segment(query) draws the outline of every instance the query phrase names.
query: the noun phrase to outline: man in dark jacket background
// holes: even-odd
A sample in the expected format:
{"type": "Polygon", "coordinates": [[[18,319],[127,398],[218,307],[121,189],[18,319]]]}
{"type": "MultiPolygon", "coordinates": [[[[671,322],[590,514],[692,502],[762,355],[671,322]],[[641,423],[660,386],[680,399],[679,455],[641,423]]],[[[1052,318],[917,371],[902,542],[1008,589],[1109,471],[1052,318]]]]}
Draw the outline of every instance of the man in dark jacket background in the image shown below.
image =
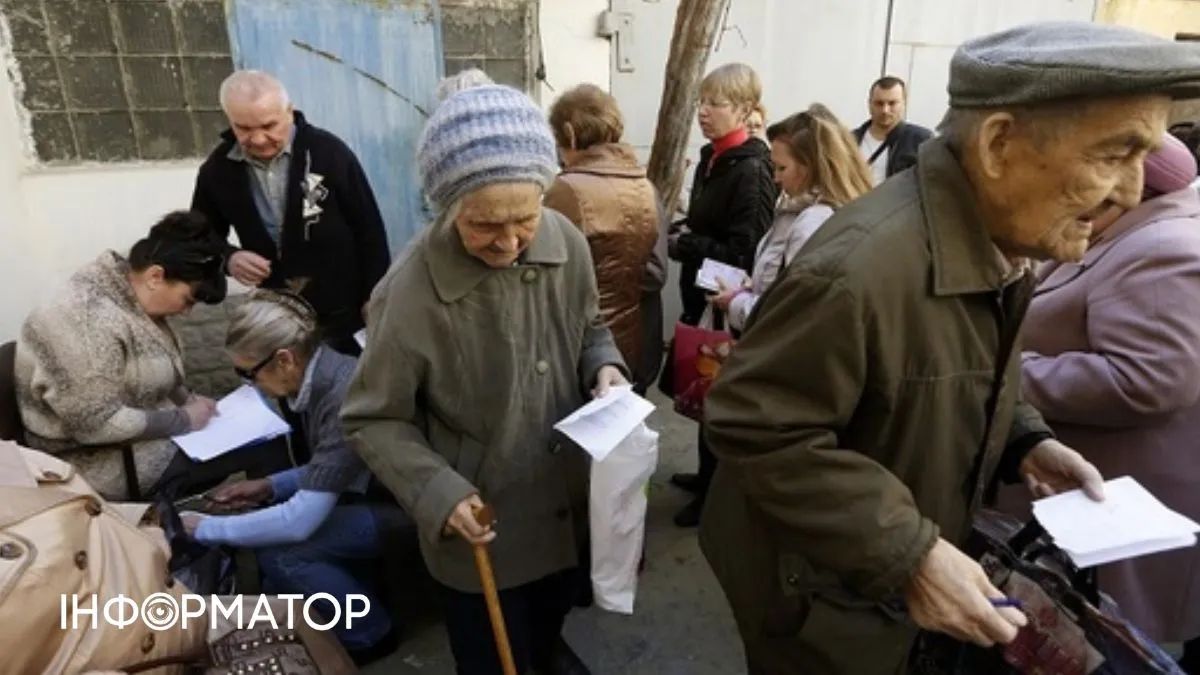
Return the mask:
{"type": "Polygon", "coordinates": [[[853,131],[865,161],[871,168],[874,184],[878,185],[889,177],[914,165],[917,157],[917,148],[933,135],[929,129],[905,121],[907,97],[907,87],[902,79],[892,76],[885,76],[874,82],[869,91],[869,111],[872,118],[853,131]]]}
{"type": "Polygon", "coordinates": [[[1012,641],[1027,620],[1021,611],[991,604],[1014,589],[994,586],[980,565],[960,551],[981,501],[997,480],[1022,481],[1039,497],[1082,486],[1093,498],[1103,498],[1103,478],[1079,453],[1055,440],[1038,412],[1022,401],[1019,331],[1034,285],[1027,259],[1081,260],[1095,219],[1114,204],[1131,207],[1140,201],[1144,157],[1164,134],[1171,99],[1200,97],[1200,54],[1182,45],[1125,29],[1086,23],[1044,23],[973,39],[956,50],[949,71],[950,110],[939,137],[922,145],[916,166],[840,210],[824,224],[763,299],[705,401],[706,436],[718,461],[701,524],[701,546],[733,608],[752,674],[893,675],[904,672],[919,628],[987,647],[1012,641]]]}
{"type": "Polygon", "coordinates": [[[374,286],[387,270],[390,258],[385,229],[371,186],[354,153],[336,136],[308,123],[300,112],[293,109],[286,90],[276,78],[259,70],[233,72],[222,84],[219,99],[231,126],[199,170],[191,208],[204,214],[221,238],[227,238],[232,225],[242,248],[229,247],[227,266],[229,274],[247,286],[291,289],[300,293],[314,306],[328,342],[338,350],[357,355],[359,350],[352,335],[364,325],[362,311],[374,286]]]}

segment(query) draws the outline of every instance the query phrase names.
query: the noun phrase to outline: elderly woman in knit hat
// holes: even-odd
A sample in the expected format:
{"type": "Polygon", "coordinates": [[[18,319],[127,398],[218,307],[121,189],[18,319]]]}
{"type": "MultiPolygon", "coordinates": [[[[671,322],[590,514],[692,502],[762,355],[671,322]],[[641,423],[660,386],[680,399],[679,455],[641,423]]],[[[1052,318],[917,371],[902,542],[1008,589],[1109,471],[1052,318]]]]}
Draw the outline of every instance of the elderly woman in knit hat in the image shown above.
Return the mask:
{"type": "Polygon", "coordinates": [[[541,111],[527,96],[509,87],[486,85],[461,90],[444,101],[430,120],[419,143],[418,158],[423,187],[434,208],[435,220],[396,262],[374,293],[368,307],[368,341],[342,411],[343,422],[361,456],[417,523],[426,565],[444,590],[447,628],[459,673],[500,673],[471,545],[488,543],[516,662],[520,671],[587,673],[558,635],[571,604],[572,575],[586,530],[587,458],[581,450],[553,436],[552,425],[594,396],[626,381],[624,363],[600,317],[591,257],[586,239],[568,219],[541,206],[541,196],[558,172],[555,142],[541,111]],[[493,507],[498,522],[494,530],[477,522],[472,510],[484,501],[493,507]]]}
{"type": "MultiPolygon", "coordinates": [[[[1050,262],[1038,270],[1038,286],[1026,322],[1022,368],[1024,397],[1041,412],[1060,440],[1079,449],[1106,476],[1133,476],[1168,506],[1192,518],[1200,520],[1200,463],[1195,459],[1196,442],[1200,437],[1200,197],[1189,185],[1196,175],[1196,160],[1182,143],[1168,135],[1145,162],[1143,200],[1129,211],[1114,207],[1095,223],[1087,252],[1079,263],[1050,262]]],[[[1100,588],[1113,596],[1129,619],[1152,638],[1164,642],[1180,642],[1200,636],[1200,548],[1192,548],[1110,564],[1100,569],[1100,588]]]]}

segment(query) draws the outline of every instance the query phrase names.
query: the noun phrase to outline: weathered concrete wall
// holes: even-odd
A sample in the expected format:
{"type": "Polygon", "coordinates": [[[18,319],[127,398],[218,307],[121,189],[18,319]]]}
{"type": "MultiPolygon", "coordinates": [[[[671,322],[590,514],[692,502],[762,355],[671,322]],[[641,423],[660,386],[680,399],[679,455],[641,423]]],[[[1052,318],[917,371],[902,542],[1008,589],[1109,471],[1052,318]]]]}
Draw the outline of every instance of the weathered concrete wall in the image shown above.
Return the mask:
{"type": "Polygon", "coordinates": [[[221,397],[241,384],[232,367],[232,363],[225,354],[223,347],[231,313],[244,299],[244,294],[231,295],[223,304],[217,306],[197,305],[188,315],[170,320],[182,344],[188,386],[196,392],[213,397],[221,397]]]}
{"type": "Polygon", "coordinates": [[[1173,39],[1178,33],[1200,33],[1200,3],[1193,0],[1097,0],[1095,18],[1099,22],[1122,25],[1173,39]]]}
{"type": "MultiPolygon", "coordinates": [[[[25,11],[15,20],[16,10],[36,3],[4,0],[0,17],[0,242],[0,286],[5,296],[0,306],[0,339],[12,339],[28,311],[55,291],[74,270],[106,249],[127,250],[164,212],[188,206],[198,160],[108,163],[82,161],[70,166],[47,166],[37,162],[31,111],[21,103],[30,100],[35,108],[54,105],[51,84],[59,88],[59,96],[84,103],[86,90],[64,95],[62,83],[31,73],[22,74],[13,55],[16,47],[31,55],[43,48],[33,42],[38,34],[25,11]]],[[[63,140],[49,132],[40,138],[44,144],[63,140]]],[[[69,114],[47,110],[37,114],[69,114]]]]}
{"type": "MultiPolygon", "coordinates": [[[[1172,39],[1181,34],[1200,34],[1200,3],[1195,0],[1097,0],[1095,21],[1130,27],[1172,39]]],[[[1177,102],[1172,112],[1171,121],[1200,120],[1200,101],[1177,102]]]]}

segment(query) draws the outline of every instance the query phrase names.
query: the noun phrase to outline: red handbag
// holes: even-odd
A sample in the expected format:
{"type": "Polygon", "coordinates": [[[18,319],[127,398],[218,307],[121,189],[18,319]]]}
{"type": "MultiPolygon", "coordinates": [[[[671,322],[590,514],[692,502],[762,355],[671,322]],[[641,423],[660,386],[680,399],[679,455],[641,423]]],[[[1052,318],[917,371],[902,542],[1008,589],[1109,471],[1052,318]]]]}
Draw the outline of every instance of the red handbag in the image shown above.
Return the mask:
{"type": "Polygon", "coordinates": [[[703,402],[709,387],[719,371],[721,365],[734,343],[732,335],[727,331],[678,323],[676,327],[671,357],[675,406],[676,412],[698,421],[702,418],[703,402]]]}

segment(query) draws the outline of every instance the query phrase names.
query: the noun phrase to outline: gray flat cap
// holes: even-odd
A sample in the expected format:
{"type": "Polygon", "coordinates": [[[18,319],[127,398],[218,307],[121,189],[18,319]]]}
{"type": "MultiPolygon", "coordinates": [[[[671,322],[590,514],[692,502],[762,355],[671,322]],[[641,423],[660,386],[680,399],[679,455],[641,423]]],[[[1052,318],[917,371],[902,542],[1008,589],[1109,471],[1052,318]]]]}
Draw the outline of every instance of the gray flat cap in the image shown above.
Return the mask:
{"type": "Polygon", "coordinates": [[[948,89],[951,107],[967,108],[1030,104],[1073,98],[1091,98],[1143,93],[1161,93],[1177,99],[1200,97],[1200,44],[1179,43],[1125,28],[1081,22],[1045,22],[1021,26],[968,41],[957,49],[951,61],[948,89]]]}

